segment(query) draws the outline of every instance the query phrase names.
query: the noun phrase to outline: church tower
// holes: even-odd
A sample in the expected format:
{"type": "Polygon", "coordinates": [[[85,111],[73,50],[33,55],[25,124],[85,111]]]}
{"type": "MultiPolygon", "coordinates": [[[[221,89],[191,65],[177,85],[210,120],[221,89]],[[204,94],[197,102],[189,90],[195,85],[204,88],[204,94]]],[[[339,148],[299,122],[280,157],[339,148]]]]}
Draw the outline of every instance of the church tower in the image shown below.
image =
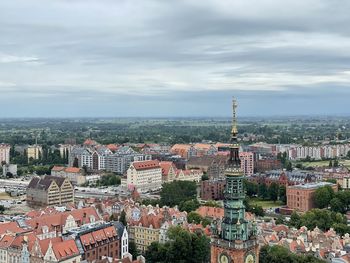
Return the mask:
{"type": "Polygon", "coordinates": [[[237,101],[233,99],[232,104],[233,110],[233,114],[231,136],[231,142],[229,147],[230,155],[227,168],[225,172],[226,182],[226,186],[224,192],[224,217],[221,222],[213,222],[212,226],[211,255],[211,263],[259,263],[259,248],[256,236],[256,224],[247,220],[245,216],[245,207],[244,203],[245,195],[245,191],[243,182],[244,178],[244,174],[241,168],[239,156],[239,145],[237,136],[238,134],[236,113],[237,101]]]}

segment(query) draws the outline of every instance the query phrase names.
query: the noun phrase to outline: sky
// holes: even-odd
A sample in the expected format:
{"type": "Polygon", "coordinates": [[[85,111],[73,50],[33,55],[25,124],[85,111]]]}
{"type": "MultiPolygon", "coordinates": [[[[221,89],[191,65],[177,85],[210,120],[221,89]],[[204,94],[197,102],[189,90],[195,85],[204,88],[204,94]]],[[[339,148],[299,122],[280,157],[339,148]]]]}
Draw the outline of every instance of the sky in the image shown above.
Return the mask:
{"type": "Polygon", "coordinates": [[[193,0],[35,0],[5,0],[0,2],[0,117],[124,117],[133,116],[144,117],[229,116],[231,112],[231,97],[237,96],[240,116],[303,115],[350,115],[349,99],[350,95],[350,1],[346,0],[193,0]]]}

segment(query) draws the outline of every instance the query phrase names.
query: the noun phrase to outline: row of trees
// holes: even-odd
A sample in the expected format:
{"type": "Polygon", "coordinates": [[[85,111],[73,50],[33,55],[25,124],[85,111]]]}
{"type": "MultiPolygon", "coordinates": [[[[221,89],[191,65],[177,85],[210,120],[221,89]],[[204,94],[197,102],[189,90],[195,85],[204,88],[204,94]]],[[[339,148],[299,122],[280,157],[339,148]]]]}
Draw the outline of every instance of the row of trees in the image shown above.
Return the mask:
{"type": "Polygon", "coordinates": [[[301,226],[305,226],[309,229],[313,229],[317,226],[320,230],[326,231],[332,228],[339,234],[343,235],[346,233],[350,233],[350,227],[347,226],[347,220],[345,216],[340,213],[324,209],[314,209],[307,211],[304,215],[300,215],[294,211],[288,224],[293,227],[300,228],[301,226]]]}
{"type": "Polygon", "coordinates": [[[261,248],[260,253],[259,262],[262,263],[324,263],[324,261],[316,258],[314,256],[310,255],[300,255],[291,253],[287,248],[280,246],[265,246],[261,248]]]}
{"type": "Polygon", "coordinates": [[[330,208],[331,210],[332,211],[342,213],[346,213],[349,209],[350,211],[350,191],[348,190],[341,191],[335,192],[331,186],[326,186],[319,188],[315,191],[314,200],[315,204],[317,208],[330,208]]]}
{"type": "Polygon", "coordinates": [[[169,241],[164,244],[157,242],[153,242],[148,248],[145,255],[146,261],[152,263],[167,262],[192,263],[196,263],[209,262],[210,258],[210,239],[202,233],[191,233],[184,229],[179,226],[173,227],[168,230],[169,241]]]}
{"type": "Polygon", "coordinates": [[[286,203],[286,188],[285,186],[281,186],[278,184],[274,182],[269,186],[265,184],[257,184],[246,180],[245,182],[245,186],[247,194],[247,196],[252,197],[256,197],[256,196],[264,200],[268,200],[275,201],[279,200],[283,202],[284,203],[286,203]]]}

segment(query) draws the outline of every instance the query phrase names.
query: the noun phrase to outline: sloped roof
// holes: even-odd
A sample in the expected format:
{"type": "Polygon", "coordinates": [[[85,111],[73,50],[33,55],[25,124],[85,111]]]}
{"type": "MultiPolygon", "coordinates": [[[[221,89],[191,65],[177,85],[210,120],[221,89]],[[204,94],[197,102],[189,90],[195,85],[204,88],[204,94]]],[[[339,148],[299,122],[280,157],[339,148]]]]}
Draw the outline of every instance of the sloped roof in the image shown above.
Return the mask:
{"type": "Polygon", "coordinates": [[[52,248],[57,259],[60,260],[74,256],[78,256],[79,255],[79,251],[77,246],[74,240],[72,238],[71,240],[67,240],[60,242],[54,243],[52,246],[52,248]]]}
{"type": "Polygon", "coordinates": [[[168,161],[161,161],[160,163],[159,161],[159,166],[160,166],[162,170],[162,174],[166,176],[169,174],[171,167],[173,167],[176,172],[176,168],[174,164],[172,163],[174,162],[168,161]]]}
{"type": "Polygon", "coordinates": [[[158,160],[149,160],[145,161],[141,161],[133,162],[132,164],[136,170],[144,170],[160,168],[158,160]]]}

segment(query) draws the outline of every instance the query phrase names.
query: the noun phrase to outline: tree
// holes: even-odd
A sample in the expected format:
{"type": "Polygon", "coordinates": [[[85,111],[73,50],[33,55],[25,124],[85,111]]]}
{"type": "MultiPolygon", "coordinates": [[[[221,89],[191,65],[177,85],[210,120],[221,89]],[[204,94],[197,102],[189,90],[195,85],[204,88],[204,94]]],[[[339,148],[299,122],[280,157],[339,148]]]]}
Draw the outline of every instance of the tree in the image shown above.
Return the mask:
{"type": "Polygon", "coordinates": [[[289,160],[286,166],[286,170],[289,171],[293,171],[293,167],[291,162],[289,160]]]}
{"type": "Polygon", "coordinates": [[[317,208],[326,208],[329,206],[330,202],[334,196],[334,190],[328,184],[327,186],[321,187],[316,190],[314,196],[314,201],[317,208]]]}
{"type": "Polygon", "coordinates": [[[286,191],[286,187],[284,185],[280,185],[282,186],[279,186],[279,200],[285,204],[286,204],[287,200],[286,191]]]}
{"type": "Polygon", "coordinates": [[[259,184],[258,189],[258,196],[261,198],[266,199],[268,196],[268,190],[265,184],[259,184]]]}
{"type": "Polygon", "coordinates": [[[276,201],[278,200],[279,192],[279,185],[277,183],[273,182],[273,184],[272,182],[268,189],[268,194],[270,199],[275,202],[276,201]]]}
{"type": "Polygon", "coordinates": [[[251,182],[247,180],[244,180],[244,184],[246,191],[247,196],[252,197],[257,195],[258,193],[258,185],[255,183],[251,182]]]}
{"type": "Polygon", "coordinates": [[[129,241],[128,245],[128,249],[129,253],[134,257],[132,258],[136,258],[139,255],[136,245],[134,241],[129,241]]]}
{"type": "Polygon", "coordinates": [[[172,207],[176,205],[180,205],[181,203],[189,200],[193,200],[197,198],[197,187],[195,182],[185,181],[175,181],[173,182],[164,184],[160,193],[160,202],[162,206],[166,205],[172,207]]]}
{"type": "Polygon", "coordinates": [[[332,200],[331,198],[330,204],[331,210],[335,212],[344,213],[346,212],[345,209],[344,205],[340,199],[336,197],[335,196],[332,200]]]}
{"type": "Polygon", "coordinates": [[[189,212],[194,211],[200,206],[200,205],[197,199],[191,199],[193,200],[188,200],[181,203],[180,202],[179,208],[181,211],[185,211],[189,213],[189,212]]]}
{"type": "Polygon", "coordinates": [[[193,223],[197,224],[201,223],[202,219],[203,220],[202,216],[195,212],[190,212],[187,216],[187,220],[189,223],[193,223]]]}
{"type": "Polygon", "coordinates": [[[202,181],[206,181],[209,180],[209,176],[205,173],[204,173],[201,178],[202,181]]]}
{"type": "Polygon", "coordinates": [[[164,244],[161,244],[157,242],[152,243],[148,248],[145,255],[147,262],[181,262],[196,263],[209,262],[210,252],[210,240],[202,233],[191,233],[187,231],[179,226],[175,227],[171,227],[168,231],[168,236],[170,240],[164,244]]]}
{"type": "Polygon", "coordinates": [[[291,216],[289,223],[289,225],[296,228],[300,228],[301,220],[301,219],[298,213],[294,211],[291,216]]]}
{"type": "Polygon", "coordinates": [[[120,215],[119,220],[124,226],[127,226],[126,215],[126,213],[123,209],[120,215]]]}
{"type": "Polygon", "coordinates": [[[300,255],[291,253],[287,248],[281,246],[275,245],[277,246],[263,246],[260,251],[259,260],[260,263],[314,263],[324,263],[324,261],[316,258],[310,255],[300,255]]]}
{"type": "Polygon", "coordinates": [[[333,167],[333,163],[331,159],[329,162],[329,166],[330,168],[333,167]]]}
{"type": "Polygon", "coordinates": [[[5,207],[2,205],[0,205],[0,213],[3,213],[5,211],[5,207]]]}

